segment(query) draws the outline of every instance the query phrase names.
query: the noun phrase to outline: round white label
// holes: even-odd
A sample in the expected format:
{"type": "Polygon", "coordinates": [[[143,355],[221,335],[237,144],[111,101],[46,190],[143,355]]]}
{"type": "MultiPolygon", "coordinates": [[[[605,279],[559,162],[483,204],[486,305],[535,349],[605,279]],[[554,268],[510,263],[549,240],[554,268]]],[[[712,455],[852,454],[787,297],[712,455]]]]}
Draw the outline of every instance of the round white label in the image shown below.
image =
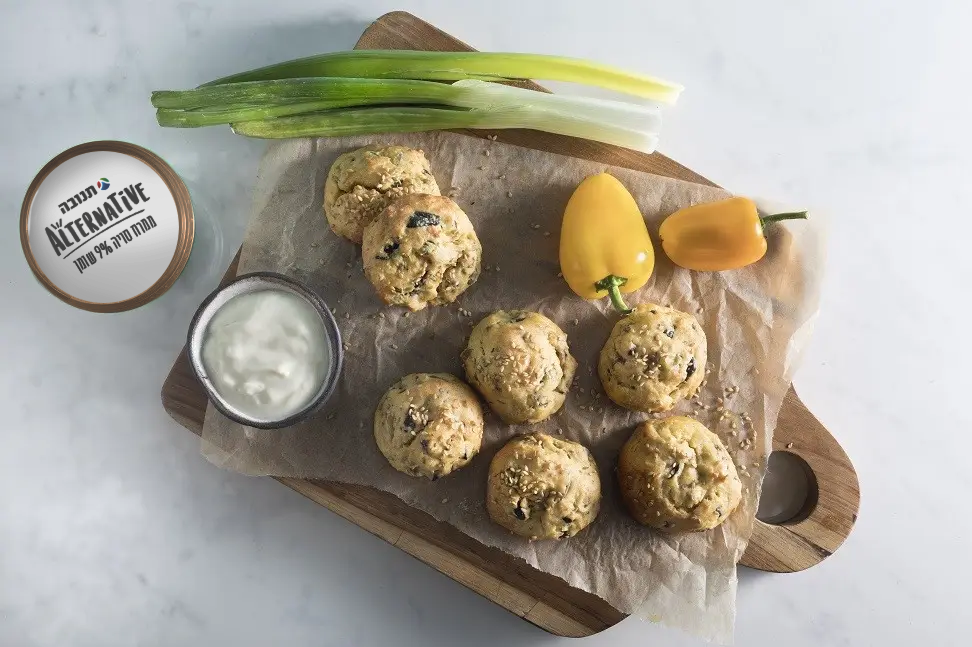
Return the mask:
{"type": "Polygon", "coordinates": [[[115,150],[95,150],[70,157],[51,170],[36,189],[27,209],[26,233],[28,246],[36,268],[50,284],[73,299],[94,304],[112,304],[131,300],[149,291],[166,273],[180,245],[180,211],[172,192],[158,171],[140,158],[115,150]]]}

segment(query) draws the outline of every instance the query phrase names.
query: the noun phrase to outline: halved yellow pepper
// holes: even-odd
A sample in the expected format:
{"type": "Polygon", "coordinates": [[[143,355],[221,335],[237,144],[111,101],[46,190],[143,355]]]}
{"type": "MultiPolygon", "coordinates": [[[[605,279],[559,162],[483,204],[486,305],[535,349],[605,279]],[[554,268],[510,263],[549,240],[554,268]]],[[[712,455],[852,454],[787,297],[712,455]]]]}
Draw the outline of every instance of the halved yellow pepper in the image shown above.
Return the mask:
{"type": "Polygon", "coordinates": [[[659,235],[664,252],[675,264],[687,269],[699,271],[716,271],[737,269],[756,262],[764,256],[767,250],[764,228],[767,223],[791,219],[806,219],[807,212],[784,213],[760,217],[754,201],[743,197],[734,197],[727,199],[683,208],[667,217],[660,226],[659,235]]]}
{"type": "Polygon", "coordinates": [[[644,286],[650,277],[654,267],[654,249],[643,217],[634,199],[620,181],[605,172],[587,178],[577,186],[566,207],[562,224],[559,254],[562,274],[573,291],[585,299],[596,299],[609,295],[615,307],[625,313],[630,312],[620,293],[630,293],[644,286]]]}

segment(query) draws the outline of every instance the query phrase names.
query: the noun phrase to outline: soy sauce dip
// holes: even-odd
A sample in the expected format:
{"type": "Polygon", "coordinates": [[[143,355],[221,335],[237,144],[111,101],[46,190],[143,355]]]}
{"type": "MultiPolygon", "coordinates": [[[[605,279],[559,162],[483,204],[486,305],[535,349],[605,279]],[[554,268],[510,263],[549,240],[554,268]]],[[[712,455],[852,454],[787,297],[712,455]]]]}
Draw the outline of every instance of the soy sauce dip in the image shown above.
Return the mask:
{"type": "Polygon", "coordinates": [[[189,354],[193,369],[206,388],[212,402],[224,414],[242,424],[264,428],[275,428],[295,423],[319,408],[334,389],[342,359],[340,336],[335,321],[323,301],[304,286],[286,277],[270,273],[244,275],[211,295],[197,311],[189,336],[189,354]]]}

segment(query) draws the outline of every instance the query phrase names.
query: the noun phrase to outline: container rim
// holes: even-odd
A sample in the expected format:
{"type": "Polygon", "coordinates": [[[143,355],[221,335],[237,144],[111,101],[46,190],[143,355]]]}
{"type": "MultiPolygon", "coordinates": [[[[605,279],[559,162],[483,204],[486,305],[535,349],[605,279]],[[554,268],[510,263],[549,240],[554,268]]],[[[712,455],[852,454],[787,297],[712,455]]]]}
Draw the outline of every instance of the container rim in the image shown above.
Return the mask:
{"type": "Polygon", "coordinates": [[[302,422],[321,409],[336,389],[343,363],[343,350],[340,331],[331,311],[322,297],[309,286],[277,272],[261,271],[240,275],[217,288],[204,299],[192,317],[187,336],[187,353],[192,371],[203,386],[211,403],[226,417],[242,425],[262,429],[278,429],[302,422]],[[265,290],[282,290],[298,296],[311,305],[321,318],[327,342],[331,347],[332,362],[317,393],[300,409],[281,419],[261,418],[250,416],[229,404],[213,385],[202,359],[202,341],[209,323],[217,311],[231,299],[240,295],[265,290]]]}

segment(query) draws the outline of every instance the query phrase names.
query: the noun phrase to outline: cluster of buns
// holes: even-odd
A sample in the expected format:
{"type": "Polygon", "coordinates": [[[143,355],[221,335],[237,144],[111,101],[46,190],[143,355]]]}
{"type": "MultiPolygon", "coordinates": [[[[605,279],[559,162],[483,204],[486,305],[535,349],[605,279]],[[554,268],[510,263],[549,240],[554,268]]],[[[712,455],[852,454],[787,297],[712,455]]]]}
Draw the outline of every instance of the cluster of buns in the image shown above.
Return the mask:
{"type": "MultiPolygon", "coordinates": [[[[375,411],[374,434],[377,445],[392,467],[406,474],[435,480],[466,466],[481,449],[484,429],[483,411],[476,393],[507,424],[531,424],[545,420],[562,408],[578,364],[569,351],[566,334],[556,323],[538,312],[500,309],[477,322],[461,355],[466,382],[450,374],[407,374],[386,391],[375,411]]],[[[483,249],[468,216],[450,199],[441,195],[424,152],[399,146],[361,148],[338,157],[326,178],[324,210],[332,231],[362,246],[364,272],[383,302],[416,310],[451,303],[478,280],[483,249]]],[[[671,533],[712,529],[727,519],[741,500],[741,484],[732,459],[720,438],[692,418],[673,416],[640,423],[622,449],[617,464],[621,495],[631,515],[640,523],[671,533]]],[[[600,473],[590,450],[577,443],[538,432],[515,436],[494,455],[489,468],[486,502],[490,518],[512,532],[533,540],[571,537],[595,520],[601,501],[600,473]]],[[[659,305],[643,304],[616,324],[600,353],[597,371],[608,397],[620,406],[640,412],[663,413],[700,389],[708,353],[704,331],[692,315],[659,305]]]]}

